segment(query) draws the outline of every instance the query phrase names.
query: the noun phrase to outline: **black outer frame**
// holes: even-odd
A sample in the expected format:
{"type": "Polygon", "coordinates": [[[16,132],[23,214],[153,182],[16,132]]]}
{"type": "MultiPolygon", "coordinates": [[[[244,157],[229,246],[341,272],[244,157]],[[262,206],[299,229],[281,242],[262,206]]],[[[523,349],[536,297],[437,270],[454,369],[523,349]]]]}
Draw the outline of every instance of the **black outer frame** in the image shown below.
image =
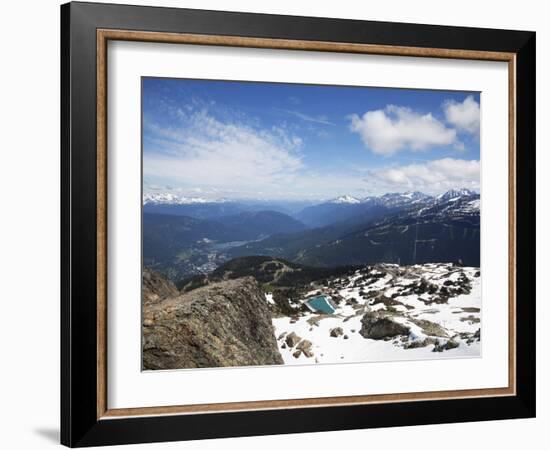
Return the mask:
{"type": "Polygon", "coordinates": [[[534,417],[536,408],[535,387],[535,38],[533,32],[303,17],[74,2],[61,6],[61,444],[73,447],[321,431],[534,417]],[[97,338],[96,323],[97,305],[96,268],[96,32],[98,28],[322,41],[505,52],[516,53],[516,133],[517,243],[516,370],[517,396],[494,397],[256,411],[105,419],[97,420],[97,338]]]}

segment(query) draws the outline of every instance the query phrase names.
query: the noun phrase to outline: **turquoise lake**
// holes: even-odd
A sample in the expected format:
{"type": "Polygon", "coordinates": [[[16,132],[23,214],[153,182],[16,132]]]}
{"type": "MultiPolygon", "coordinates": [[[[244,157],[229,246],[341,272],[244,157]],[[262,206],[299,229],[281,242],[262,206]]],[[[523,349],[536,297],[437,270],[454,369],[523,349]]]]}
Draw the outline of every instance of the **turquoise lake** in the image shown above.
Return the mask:
{"type": "Polygon", "coordinates": [[[319,295],[308,300],[307,302],[310,307],[315,310],[328,314],[332,314],[336,311],[334,309],[328,300],[325,295],[319,295]]]}

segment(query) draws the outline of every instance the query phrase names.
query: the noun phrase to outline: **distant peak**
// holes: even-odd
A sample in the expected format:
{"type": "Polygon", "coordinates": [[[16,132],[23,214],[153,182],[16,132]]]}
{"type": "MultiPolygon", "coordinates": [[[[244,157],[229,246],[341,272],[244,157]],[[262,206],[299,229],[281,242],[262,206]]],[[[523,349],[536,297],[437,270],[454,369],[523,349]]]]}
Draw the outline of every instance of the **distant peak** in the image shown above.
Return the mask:
{"type": "Polygon", "coordinates": [[[473,191],[466,188],[461,188],[459,189],[452,189],[436,197],[438,201],[439,200],[449,200],[456,199],[461,197],[465,197],[477,195],[477,193],[473,191]]]}
{"type": "Polygon", "coordinates": [[[343,195],[345,196],[340,196],[336,198],[329,201],[330,203],[343,204],[356,204],[360,203],[360,200],[352,196],[348,195],[343,195]]]}
{"type": "Polygon", "coordinates": [[[179,196],[175,194],[171,193],[144,193],[143,196],[143,205],[177,205],[192,204],[215,203],[221,203],[226,201],[222,199],[213,200],[200,197],[191,197],[179,196]]]}
{"type": "Polygon", "coordinates": [[[419,191],[407,191],[402,194],[402,196],[412,199],[417,199],[430,197],[428,195],[423,193],[419,191]]]}

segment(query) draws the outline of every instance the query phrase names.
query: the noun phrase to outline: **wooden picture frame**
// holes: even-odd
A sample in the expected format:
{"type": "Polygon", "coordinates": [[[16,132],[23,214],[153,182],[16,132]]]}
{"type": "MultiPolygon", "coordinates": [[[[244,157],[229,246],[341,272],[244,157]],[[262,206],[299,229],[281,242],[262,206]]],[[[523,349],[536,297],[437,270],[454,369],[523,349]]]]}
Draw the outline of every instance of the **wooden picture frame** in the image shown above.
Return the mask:
{"type": "Polygon", "coordinates": [[[84,446],[333,430],[453,422],[534,417],[535,413],[535,106],[535,33],[530,32],[252,14],[85,3],[76,2],[61,6],[61,119],[62,280],[61,317],[61,442],[69,446],[84,446]],[[107,143],[107,43],[113,40],[315,51],[498,61],[508,62],[509,72],[509,146],[508,150],[509,200],[509,382],[506,388],[244,402],[120,409],[110,409],[107,403],[107,305],[106,298],[107,250],[107,165],[106,161],[107,143]]]}

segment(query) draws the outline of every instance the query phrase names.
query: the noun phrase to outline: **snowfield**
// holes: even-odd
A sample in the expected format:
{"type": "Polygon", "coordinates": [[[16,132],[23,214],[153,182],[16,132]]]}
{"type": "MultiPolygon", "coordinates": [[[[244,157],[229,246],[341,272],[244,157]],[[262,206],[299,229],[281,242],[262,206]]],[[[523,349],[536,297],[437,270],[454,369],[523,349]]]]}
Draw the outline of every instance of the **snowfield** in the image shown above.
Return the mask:
{"type": "MultiPolygon", "coordinates": [[[[303,308],[291,316],[280,315],[272,319],[278,346],[285,363],[289,365],[302,364],[402,360],[463,357],[480,357],[481,281],[479,269],[440,263],[409,266],[382,264],[358,270],[351,276],[328,281],[306,293],[298,304],[306,302],[313,295],[326,295],[336,308],[333,315],[312,311],[305,312],[303,308]]],[[[265,299],[272,305],[273,300],[270,296],[265,299]]]]}

